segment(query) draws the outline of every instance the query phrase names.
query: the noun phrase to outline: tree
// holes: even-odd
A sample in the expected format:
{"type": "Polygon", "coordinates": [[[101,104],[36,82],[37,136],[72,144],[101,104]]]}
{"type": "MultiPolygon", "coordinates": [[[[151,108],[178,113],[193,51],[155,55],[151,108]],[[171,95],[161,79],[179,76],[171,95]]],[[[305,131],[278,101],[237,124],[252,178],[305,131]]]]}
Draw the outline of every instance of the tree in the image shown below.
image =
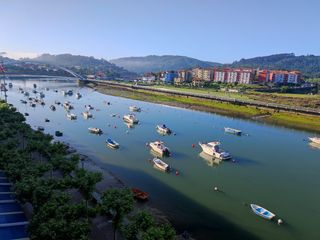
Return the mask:
{"type": "Polygon", "coordinates": [[[121,224],[123,219],[127,214],[133,210],[134,199],[131,190],[127,188],[123,188],[125,189],[111,189],[107,191],[102,194],[101,203],[101,210],[103,214],[110,215],[112,216],[112,220],[114,231],[114,240],[116,239],[116,232],[119,228],[121,224]]]}
{"type": "Polygon", "coordinates": [[[91,199],[92,195],[91,195],[95,188],[96,183],[100,182],[102,179],[102,174],[99,172],[89,172],[83,169],[79,169],[76,171],[76,175],[74,180],[75,182],[75,184],[80,190],[83,194],[86,201],[86,208],[88,208],[88,201],[91,199]]]}
{"type": "Polygon", "coordinates": [[[30,234],[30,239],[46,239],[50,240],[52,239],[56,240],[65,239],[77,239],[81,240],[88,239],[88,234],[90,230],[88,221],[84,218],[85,214],[85,209],[84,205],[80,204],[69,204],[70,198],[67,194],[59,192],[55,192],[49,200],[40,207],[39,211],[36,212],[32,218],[28,229],[30,234]]]}
{"type": "Polygon", "coordinates": [[[141,239],[156,240],[160,239],[163,240],[168,240],[175,239],[176,234],[175,231],[171,225],[167,223],[163,224],[157,224],[156,222],[150,213],[146,211],[141,211],[136,214],[133,218],[131,222],[122,228],[122,231],[126,239],[131,240],[137,240],[141,239]]]}

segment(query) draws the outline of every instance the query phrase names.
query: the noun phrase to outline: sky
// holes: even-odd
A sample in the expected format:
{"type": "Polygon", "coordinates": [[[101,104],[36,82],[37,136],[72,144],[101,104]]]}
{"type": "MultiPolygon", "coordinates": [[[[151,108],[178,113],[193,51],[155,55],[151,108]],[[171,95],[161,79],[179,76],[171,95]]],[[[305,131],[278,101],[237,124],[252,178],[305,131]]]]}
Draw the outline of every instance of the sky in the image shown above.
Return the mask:
{"type": "Polygon", "coordinates": [[[67,53],[91,56],[108,60],[121,57],[155,55],[182,55],[210,61],[229,63],[239,59],[281,53],[294,53],[298,55],[312,54],[320,56],[320,33],[319,29],[320,21],[320,0],[89,0],[0,0],[0,52],[7,52],[9,56],[17,58],[21,56],[34,56],[41,53],[47,53],[56,54],[67,53]]]}

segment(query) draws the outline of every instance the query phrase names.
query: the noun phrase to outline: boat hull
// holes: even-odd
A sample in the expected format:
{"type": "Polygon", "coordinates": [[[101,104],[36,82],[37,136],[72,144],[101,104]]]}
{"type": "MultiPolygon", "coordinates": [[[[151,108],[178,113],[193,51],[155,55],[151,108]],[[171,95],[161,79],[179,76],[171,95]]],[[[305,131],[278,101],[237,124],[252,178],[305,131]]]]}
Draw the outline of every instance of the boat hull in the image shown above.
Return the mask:
{"type": "Polygon", "coordinates": [[[250,206],[253,212],[257,215],[268,220],[272,220],[275,216],[275,214],[264,208],[258,205],[254,204],[250,204],[250,206]]]}

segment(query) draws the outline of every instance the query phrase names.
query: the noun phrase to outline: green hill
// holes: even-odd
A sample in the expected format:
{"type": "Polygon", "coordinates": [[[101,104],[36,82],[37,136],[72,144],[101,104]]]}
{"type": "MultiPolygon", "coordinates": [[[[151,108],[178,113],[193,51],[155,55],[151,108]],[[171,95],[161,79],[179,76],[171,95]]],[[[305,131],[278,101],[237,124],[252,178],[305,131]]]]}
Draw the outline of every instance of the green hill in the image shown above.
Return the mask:
{"type": "Polygon", "coordinates": [[[130,71],[138,73],[152,72],[156,72],[168,70],[172,70],[187,69],[197,67],[210,67],[222,65],[221,64],[213,62],[202,61],[197,59],[184,56],[162,55],[164,56],[149,55],[151,56],[139,57],[128,57],[110,60],[111,63],[113,63],[130,71]]]}
{"type": "Polygon", "coordinates": [[[311,78],[320,77],[320,56],[308,55],[295,56],[295,54],[291,53],[287,53],[283,54],[277,54],[268,56],[258,57],[247,59],[243,59],[234,62],[228,66],[235,67],[250,67],[263,69],[264,68],[268,69],[291,70],[297,70],[301,71],[304,76],[311,78]]]}

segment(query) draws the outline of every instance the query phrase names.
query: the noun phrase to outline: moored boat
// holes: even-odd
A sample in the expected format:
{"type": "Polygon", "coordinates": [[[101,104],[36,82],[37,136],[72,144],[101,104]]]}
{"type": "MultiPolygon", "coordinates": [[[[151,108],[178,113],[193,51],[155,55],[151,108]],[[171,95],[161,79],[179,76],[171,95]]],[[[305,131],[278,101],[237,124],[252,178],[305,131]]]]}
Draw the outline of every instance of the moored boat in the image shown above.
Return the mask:
{"type": "Polygon", "coordinates": [[[127,114],[129,115],[124,115],[123,120],[126,122],[134,124],[137,124],[139,121],[135,116],[134,114],[127,114]]]}
{"type": "Polygon", "coordinates": [[[77,119],[77,116],[76,115],[72,113],[68,113],[67,116],[68,119],[73,120],[77,119]]]}
{"type": "Polygon", "coordinates": [[[220,146],[221,145],[220,142],[216,141],[216,142],[203,143],[199,142],[199,144],[203,151],[204,152],[209,155],[222,160],[227,160],[231,158],[231,155],[227,152],[221,149],[220,146]]]}
{"type": "Polygon", "coordinates": [[[138,112],[142,111],[140,110],[142,109],[136,106],[129,106],[129,110],[131,111],[138,112]]]}
{"type": "Polygon", "coordinates": [[[164,124],[160,124],[162,125],[157,125],[156,127],[157,131],[161,134],[171,134],[171,130],[164,124]]]}
{"type": "Polygon", "coordinates": [[[103,132],[100,128],[90,127],[88,128],[89,132],[96,134],[102,134],[103,132]]]}
{"type": "Polygon", "coordinates": [[[132,194],[133,192],[134,198],[136,198],[138,200],[144,201],[148,200],[149,194],[137,188],[131,188],[132,194]]]}
{"type": "Polygon", "coordinates": [[[320,144],[320,137],[309,137],[309,140],[312,142],[316,144],[320,144]]]}
{"type": "Polygon", "coordinates": [[[92,118],[92,114],[88,111],[84,111],[86,112],[82,112],[83,117],[86,118],[92,118]]]}
{"type": "Polygon", "coordinates": [[[78,92],[77,94],[76,92],[76,98],[79,99],[83,96],[78,92]]]}
{"type": "Polygon", "coordinates": [[[44,127],[40,126],[38,126],[37,129],[39,131],[44,131],[44,127]]]}
{"type": "Polygon", "coordinates": [[[225,132],[237,135],[241,135],[242,133],[242,131],[240,130],[228,127],[224,127],[224,130],[225,132]]]}
{"type": "Polygon", "coordinates": [[[93,110],[95,108],[89,104],[90,105],[85,105],[85,108],[89,110],[93,110]]]}
{"type": "Polygon", "coordinates": [[[59,137],[63,136],[63,133],[59,131],[55,131],[55,136],[59,137]]]}
{"type": "Polygon", "coordinates": [[[69,102],[65,102],[63,105],[63,106],[66,110],[70,110],[74,108],[73,107],[69,102]]]}
{"type": "Polygon", "coordinates": [[[170,156],[170,150],[165,146],[163,142],[159,141],[154,141],[156,142],[150,142],[149,145],[154,152],[155,150],[155,152],[160,154],[162,156],[167,155],[165,156],[170,156]]]}
{"type": "Polygon", "coordinates": [[[106,141],[107,145],[113,148],[119,148],[119,144],[115,141],[110,138],[109,137],[106,141]]]}
{"type": "Polygon", "coordinates": [[[56,107],[53,105],[51,105],[50,108],[53,112],[54,111],[56,110],[56,107]]]}
{"type": "Polygon", "coordinates": [[[253,212],[257,215],[266,219],[270,220],[274,218],[275,216],[275,214],[264,208],[258,205],[254,204],[250,204],[250,206],[253,212]]]}
{"type": "Polygon", "coordinates": [[[155,166],[161,170],[165,171],[169,171],[170,170],[170,166],[166,163],[158,158],[154,158],[153,160],[154,166],[155,166]]]}

